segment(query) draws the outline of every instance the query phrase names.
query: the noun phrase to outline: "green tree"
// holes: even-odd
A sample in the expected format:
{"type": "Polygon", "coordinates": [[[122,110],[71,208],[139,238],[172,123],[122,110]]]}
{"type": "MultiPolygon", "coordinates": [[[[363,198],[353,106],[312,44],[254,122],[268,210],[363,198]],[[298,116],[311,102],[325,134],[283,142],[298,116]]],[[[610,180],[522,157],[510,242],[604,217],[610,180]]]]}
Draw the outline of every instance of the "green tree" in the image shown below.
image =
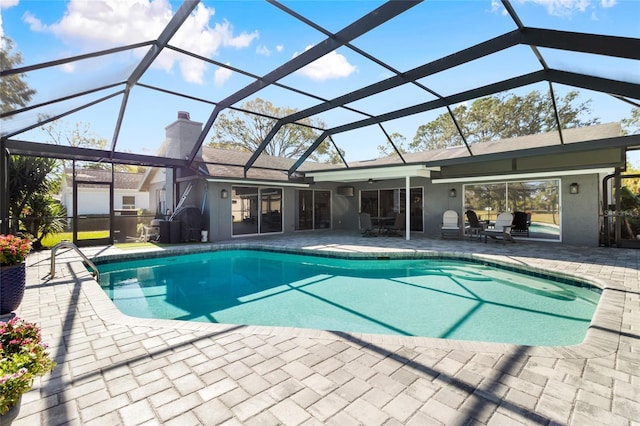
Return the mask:
{"type": "MultiPolygon", "coordinates": [[[[209,142],[209,146],[225,149],[249,152],[254,152],[262,142],[275,124],[277,120],[269,117],[283,117],[295,113],[296,109],[276,107],[270,102],[257,98],[243,104],[242,109],[255,113],[241,112],[234,110],[219,115],[214,125],[214,134],[209,142]]],[[[299,121],[302,125],[289,124],[282,127],[264,150],[267,155],[290,158],[298,158],[319,137],[320,133],[309,126],[323,128],[325,124],[320,121],[307,118],[299,121]]],[[[336,163],[340,161],[339,155],[328,141],[324,141],[309,158],[318,161],[336,163]]]]}
{"type": "MultiPolygon", "coordinates": [[[[426,124],[419,126],[413,139],[408,146],[408,150],[415,152],[424,150],[445,148],[449,146],[455,146],[463,144],[463,140],[459,133],[451,116],[447,113],[439,116],[434,120],[426,124]]],[[[460,117],[464,116],[468,113],[466,105],[460,105],[451,111],[456,117],[460,117]]]]}
{"type": "Polygon", "coordinates": [[[636,175],[640,175],[640,170],[633,165],[627,161],[626,166],[626,171],[622,175],[622,185],[627,188],[630,192],[636,196],[640,196],[640,178],[632,177],[626,177],[629,176],[636,175]]]}
{"type": "MultiPolygon", "coordinates": [[[[538,91],[533,91],[523,96],[512,94],[496,95],[475,100],[470,106],[463,105],[453,108],[452,112],[468,143],[477,143],[552,131],[557,129],[557,125],[552,101],[548,94],[543,95],[538,91]]],[[[420,151],[461,145],[463,141],[454,122],[449,113],[444,113],[431,122],[420,126],[408,148],[412,151],[420,151]]],[[[591,101],[578,102],[579,91],[571,91],[561,98],[556,97],[556,103],[560,120],[564,128],[584,127],[598,123],[598,119],[589,118],[591,101]]]]}
{"type": "MultiPolygon", "coordinates": [[[[41,126],[41,130],[47,134],[51,143],[58,145],[65,145],[73,147],[104,149],[107,145],[107,139],[99,137],[92,131],[89,123],[77,122],[73,125],[61,120],[56,120],[41,126]]],[[[82,168],[99,169],[103,170],[109,168],[109,164],[90,162],[76,162],[77,166],[82,168]]],[[[71,167],[70,161],[66,160],[62,160],[60,169],[57,174],[61,175],[66,170],[71,167]]],[[[47,116],[40,116],[38,120],[43,121],[47,116]]]]}
{"type": "MultiPolygon", "coordinates": [[[[15,74],[0,78],[0,100],[1,98],[0,112],[5,113],[9,112],[17,108],[26,106],[32,98],[36,91],[30,88],[24,80],[25,74],[15,74]]],[[[13,69],[18,65],[22,64],[22,55],[18,52],[13,52],[13,48],[14,44],[12,40],[3,36],[0,39],[0,69],[5,70],[13,69]]]]}
{"type": "MultiPolygon", "coordinates": [[[[102,137],[96,134],[92,129],[90,123],[81,122],[77,122],[72,125],[61,120],[57,120],[41,126],[41,129],[49,136],[50,142],[59,145],[66,145],[74,147],[90,148],[103,150],[107,148],[108,142],[107,138],[102,137]]],[[[82,168],[88,169],[107,170],[112,166],[108,163],[84,162],[76,161],[76,166],[82,168]]],[[[142,166],[128,165],[113,165],[116,171],[135,173],[140,173],[146,169],[142,166]]],[[[71,167],[70,161],[62,160],[62,168],[61,172],[71,167]]],[[[47,117],[41,116],[39,121],[42,121],[47,117]]]]}
{"type": "Polygon", "coordinates": [[[51,173],[57,168],[58,164],[56,159],[14,155],[10,157],[8,172],[9,206],[9,216],[14,219],[10,221],[10,232],[17,232],[19,229],[19,221],[24,222],[24,217],[30,213],[30,202],[36,197],[43,195],[49,195],[56,180],[55,174],[51,173]]]}
{"type": "MultiPolygon", "coordinates": [[[[403,154],[407,152],[406,143],[406,137],[401,134],[397,132],[394,132],[389,135],[389,137],[400,153],[403,154]]],[[[382,157],[383,156],[397,155],[396,151],[391,144],[388,142],[378,146],[378,151],[382,157]]]]}
{"type": "Polygon", "coordinates": [[[73,147],[79,147],[99,149],[105,149],[107,145],[107,139],[99,137],[93,132],[89,123],[77,122],[72,126],[67,123],[60,120],[56,120],[40,127],[49,137],[52,142],[58,145],[67,145],[73,147]]]}
{"type": "Polygon", "coordinates": [[[26,216],[22,219],[26,231],[37,239],[33,243],[35,248],[40,248],[42,239],[52,234],[64,232],[66,225],[66,209],[56,200],[50,194],[40,193],[36,193],[31,196],[24,212],[26,216]]]}
{"type": "Polygon", "coordinates": [[[631,110],[631,117],[627,118],[621,120],[621,124],[623,129],[623,134],[627,135],[640,133],[640,108],[636,107],[631,110]]]}

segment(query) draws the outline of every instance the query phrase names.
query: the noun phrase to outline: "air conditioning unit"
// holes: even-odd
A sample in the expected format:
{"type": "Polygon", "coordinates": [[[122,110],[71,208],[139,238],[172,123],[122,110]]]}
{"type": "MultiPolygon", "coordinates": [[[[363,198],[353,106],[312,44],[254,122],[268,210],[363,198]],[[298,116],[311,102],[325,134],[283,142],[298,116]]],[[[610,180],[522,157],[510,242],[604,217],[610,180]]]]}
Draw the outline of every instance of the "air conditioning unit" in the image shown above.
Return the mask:
{"type": "Polygon", "coordinates": [[[354,187],[352,186],[342,186],[337,188],[337,194],[340,195],[348,197],[353,197],[354,195],[354,187]]]}

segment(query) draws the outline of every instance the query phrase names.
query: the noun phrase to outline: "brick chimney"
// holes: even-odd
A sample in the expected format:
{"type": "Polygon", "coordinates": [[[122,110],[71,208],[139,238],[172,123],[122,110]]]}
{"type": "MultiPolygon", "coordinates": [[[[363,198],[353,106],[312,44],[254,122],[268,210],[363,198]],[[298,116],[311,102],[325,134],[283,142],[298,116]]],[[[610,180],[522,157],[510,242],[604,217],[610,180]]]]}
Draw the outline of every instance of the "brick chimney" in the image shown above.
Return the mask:
{"type": "MultiPolygon", "coordinates": [[[[174,158],[185,159],[191,152],[202,130],[202,123],[190,120],[190,114],[185,111],[178,111],[177,120],[171,124],[165,127],[167,145],[167,157],[174,158]]],[[[201,156],[201,147],[197,154],[201,156]]]]}

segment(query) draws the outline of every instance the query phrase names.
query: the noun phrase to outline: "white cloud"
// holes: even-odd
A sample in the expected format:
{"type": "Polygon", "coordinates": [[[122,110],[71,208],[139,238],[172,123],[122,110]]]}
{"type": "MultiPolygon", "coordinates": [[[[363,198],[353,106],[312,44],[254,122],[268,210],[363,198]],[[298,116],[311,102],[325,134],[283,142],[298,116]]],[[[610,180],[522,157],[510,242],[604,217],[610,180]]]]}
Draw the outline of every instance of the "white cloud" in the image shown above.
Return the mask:
{"type": "MultiPolygon", "coordinates": [[[[231,70],[227,68],[219,67],[214,73],[214,84],[219,87],[223,85],[226,81],[230,79],[232,75],[232,71],[231,70]]],[[[230,65],[228,62],[226,65],[230,65]]]]}
{"type": "MultiPolygon", "coordinates": [[[[7,9],[11,7],[16,6],[19,2],[19,0],[0,0],[0,11],[3,9],[7,9]]],[[[0,37],[4,36],[3,22],[2,19],[2,13],[0,13],[0,37]]]]}
{"type": "MultiPolygon", "coordinates": [[[[533,3],[545,7],[548,13],[549,14],[555,16],[568,17],[578,13],[584,13],[591,9],[592,19],[597,19],[597,9],[599,5],[602,8],[609,8],[613,7],[617,4],[618,0],[560,0],[516,0],[517,2],[522,4],[527,3],[533,3]]],[[[492,8],[492,12],[500,11],[504,14],[506,11],[502,5],[498,0],[491,0],[492,8]]]]}
{"type": "Polygon", "coordinates": [[[68,62],[70,63],[63,64],[60,66],[62,71],[66,72],[67,73],[74,73],[76,70],[76,63],[74,62],[68,62]]]}
{"type": "MultiPolygon", "coordinates": [[[[99,1],[72,0],[68,3],[66,13],[59,21],[46,26],[34,15],[26,12],[23,18],[33,31],[52,33],[70,45],[85,51],[90,51],[156,39],[170,20],[174,12],[168,0],[103,0],[99,1]]],[[[258,36],[258,32],[234,34],[233,26],[227,20],[210,27],[210,22],[215,13],[215,9],[199,4],[171,40],[171,44],[205,57],[214,57],[222,47],[227,47],[239,49],[248,47],[258,36]]],[[[177,64],[185,81],[202,84],[207,65],[201,61],[165,49],[153,65],[169,72],[177,64]]],[[[138,49],[136,54],[140,57],[146,53],[146,49],[138,49]]]]}
{"type": "Polygon", "coordinates": [[[276,51],[278,52],[282,52],[284,50],[284,46],[282,45],[277,45],[276,47],[276,51]]]}
{"type": "Polygon", "coordinates": [[[525,3],[529,2],[540,5],[546,8],[548,13],[555,16],[570,16],[577,12],[581,13],[585,12],[592,2],[589,0],[519,0],[520,3],[525,3]]]}
{"type": "MultiPolygon", "coordinates": [[[[322,81],[324,80],[341,78],[349,76],[357,70],[357,68],[349,63],[345,56],[333,51],[320,58],[301,69],[297,73],[304,75],[314,80],[322,81]]],[[[304,50],[308,50],[313,46],[309,46],[304,50]]],[[[294,56],[297,56],[297,52],[294,56]]]]}
{"type": "Polygon", "coordinates": [[[223,25],[217,24],[215,25],[216,30],[223,29],[223,33],[225,37],[223,39],[223,45],[238,48],[244,48],[249,46],[254,39],[258,38],[258,33],[259,32],[255,31],[249,34],[244,32],[237,36],[233,37],[232,32],[233,28],[226,20],[223,25]]]}
{"type": "Polygon", "coordinates": [[[41,32],[45,31],[45,27],[43,26],[41,21],[34,16],[29,12],[28,11],[24,13],[22,18],[24,22],[28,24],[31,31],[37,32],[41,32]]]}
{"type": "MultiPolygon", "coordinates": [[[[193,83],[202,84],[203,82],[203,78],[206,68],[206,63],[197,59],[189,57],[186,57],[176,61],[183,77],[185,81],[193,83]]],[[[168,52],[164,52],[161,54],[160,63],[167,72],[171,71],[174,60],[168,52]]]]}
{"type": "Polygon", "coordinates": [[[495,13],[496,12],[501,12],[502,15],[507,15],[507,12],[502,3],[498,0],[491,0],[491,11],[495,13]]]}
{"type": "Polygon", "coordinates": [[[271,55],[271,51],[269,50],[267,46],[263,45],[258,45],[256,49],[256,53],[263,56],[269,56],[271,55]]]}

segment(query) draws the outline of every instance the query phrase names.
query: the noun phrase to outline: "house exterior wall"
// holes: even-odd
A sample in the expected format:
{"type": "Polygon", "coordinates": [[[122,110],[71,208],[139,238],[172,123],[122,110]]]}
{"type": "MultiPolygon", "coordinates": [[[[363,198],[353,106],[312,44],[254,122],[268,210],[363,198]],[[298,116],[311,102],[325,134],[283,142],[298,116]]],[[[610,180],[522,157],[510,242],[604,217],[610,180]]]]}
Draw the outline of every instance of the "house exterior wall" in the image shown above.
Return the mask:
{"type": "MultiPolygon", "coordinates": [[[[599,242],[599,204],[600,178],[598,174],[557,177],[561,183],[561,204],[562,242],[574,245],[596,246],[599,242]],[[569,194],[569,185],[574,182],[578,183],[580,188],[579,194],[569,194]]],[[[442,215],[445,210],[455,210],[459,215],[461,227],[464,223],[464,196],[462,183],[448,184],[433,183],[429,178],[411,178],[411,188],[423,187],[423,218],[424,234],[429,237],[440,238],[442,215]],[[456,197],[450,197],[450,189],[456,189],[456,197]]],[[[359,207],[360,191],[404,187],[404,179],[377,182],[373,184],[361,183],[326,183],[315,185],[311,189],[332,191],[332,230],[359,232],[359,207]],[[346,185],[354,187],[354,197],[338,195],[337,187],[346,185]]],[[[206,221],[210,241],[218,241],[241,237],[232,235],[231,204],[232,183],[207,182],[206,221]],[[226,199],[220,198],[222,189],[226,190],[229,195],[226,199]]],[[[322,232],[320,231],[295,231],[296,210],[295,199],[295,191],[301,188],[283,187],[283,205],[282,214],[284,234],[303,232],[322,232]]],[[[201,191],[192,191],[190,198],[200,199],[201,191]]],[[[266,186],[279,187],[275,184],[266,186]]]]}
{"type": "Polygon", "coordinates": [[[573,245],[596,246],[599,244],[599,232],[600,228],[599,219],[599,206],[601,181],[599,174],[588,174],[590,175],[567,176],[562,179],[561,198],[562,220],[562,242],[573,245]],[[569,186],[574,182],[579,184],[579,194],[569,194],[569,186]]]}
{"type": "MultiPolygon", "coordinates": [[[[83,200],[77,204],[79,204],[78,212],[75,213],[79,215],[96,214],[109,214],[110,210],[109,190],[105,187],[104,188],[78,188],[78,198],[83,200]]],[[[68,211],[72,211],[73,206],[72,202],[68,207],[68,211]]],[[[120,203],[119,207],[114,201],[114,208],[122,208],[120,203]]],[[[114,198],[117,199],[122,197],[117,197],[114,192],[114,198]]]]}
{"type": "Polygon", "coordinates": [[[209,241],[218,241],[231,239],[232,233],[231,210],[232,204],[231,193],[232,185],[230,184],[215,182],[208,182],[208,198],[207,205],[209,212],[208,229],[209,241]],[[223,189],[228,193],[227,198],[221,198],[221,193],[223,189]]]}
{"type": "Polygon", "coordinates": [[[424,179],[424,231],[427,236],[437,238],[441,237],[441,226],[443,213],[447,210],[455,210],[458,214],[461,227],[464,225],[464,197],[461,183],[449,184],[435,184],[428,179],[424,179]],[[453,198],[449,196],[449,192],[452,188],[456,190],[456,197],[453,198]]]}
{"type": "Polygon", "coordinates": [[[359,227],[359,220],[358,216],[359,210],[359,195],[362,185],[359,185],[350,183],[348,184],[343,184],[335,185],[332,195],[332,199],[333,229],[342,230],[357,230],[359,227]],[[336,189],[340,186],[350,186],[354,187],[354,196],[349,196],[339,195],[336,189]]]}
{"type": "Polygon", "coordinates": [[[135,196],[135,206],[136,210],[149,210],[149,196],[147,192],[141,192],[134,190],[118,190],[114,189],[114,208],[118,209],[122,209],[122,196],[135,196]]]}
{"type": "MultiPolygon", "coordinates": [[[[599,174],[584,174],[586,175],[563,176],[549,177],[549,179],[560,179],[561,238],[561,242],[573,245],[595,246],[599,245],[599,206],[601,181],[599,174]],[[580,189],[578,194],[569,194],[569,187],[573,182],[578,183],[580,189]]],[[[427,236],[436,238],[440,236],[440,226],[443,212],[449,209],[457,211],[459,215],[461,226],[464,222],[464,206],[463,185],[459,183],[453,184],[434,184],[425,179],[425,204],[424,208],[425,232],[427,236]],[[451,198],[449,194],[450,189],[456,189],[456,198],[451,198]]]]}
{"type": "MultiPolygon", "coordinates": [[[[109,195],[109,191],[106,186],[99,188],[80,188],[78,195],[82,200],[79,204],[79,210],[76,214],[80,215],[97,214],[108,214],[110,210],[109,195]]],[[[114,189],[114,209],[122,209],[122,196],[135,196],[135,209],[149,209],[149,194],[146,192],[141,192],[133,190],[114,189]]],[[[61,203],[67,210],[67,215],[72,215],[73,211],[73,188],[67,186],[62,190],[61,203]]]]}
{"type": "MultiPolygon", "coordinates": [[[[560,179],[561,241],[570,244],[594,246],[599,243],[599,209],[600,179],[597,173],[569,176],[548,176],[544,174],[556,170],[572,170],[611,167],[624,163],[623,150],[618,147],[579,152],[570,152],[509,159],[500,159],[441,166],[440,172],[433,172],[431,178],[413,177],[410,183],[411,188],[421,187],[423,191],[422,222],[424,235],[434,238],[440,238],[443,211],[454,210],[459,214],[459,221],[462,230],[465,221],[463,183],[437,183],[438,178],[462,178],[467,183],[477,183],[487,178],[508,182],[526,179],[537,179],[528,176],[545,176],[544,179],[560,179]],[[580,194],[568,194],[569,186],[573,181],[580,185],[580,194]],[[452,189],[457,193],[455,197],[449,196],[452,189]],[[530,175],[519,180],[518,175],[526,174],[530,175]]],[[[282,234],[320,231],[296,231],[296,191],[303,188],[279,185],[275,182],[266,182],[262,185],[248,182],[244,184],[241,179],[236,183],[207,181],[205,177],[193,177],[194,187],[185,205],[203,206],[209,241],[220,241],[243,237],[233,235],[232,189],[234,185],[282,188],[282,234]],[[223,190],[228,194],[227,198],[220,197],[223,190]]],[[[403,188],[407,185],[405,179],[390,179],[371,183],[365,182],[344,183],[340,182],[319,182],[310,186],[309,190],[329,190],[331,194],[331,229],[359,233],[360,192],[366,190],[403,188]],[[352,186],[354,190],[353,196],[340,195],[337,189],[341,186],[352,186]]],[[[183,158],[189,154],[202,129],[202,124],[180,117],[177,121],[166,127],[167,155],[174,158],[183,158]]],[[[168,209],[172,207],[171,188],[174,180],[190,179],[189,174],[193,171],[178,171],[176,176],[167,168],[166,179],[168,209]]],[[[177,203],[187,184],[181,181],[179,190],[173,199],[177,203]]]]}
{"type": "MultiPolygon", "coordinates": [[[[283,200],[282,209],[282,234],[290,234],[300,232],[315,232],[310,230],[296,231],[296,191],[301,189],[318,190],[325,190],[331,192],[332,229],[345,229],[351,223],[357,224],[350,216],[348,205],[352,204],[358,197],[350,197],[350,201],[346,201],[344,197],[336,196],[336,184],[315,185],[311,188],[281,186],[276,183],[263,185],[217,182],[207,182],[207,190],[208,228],[210,241],[228,240],[234,238],[242,239],[244,236],[232,236],[232,186],[270,187],[281,188],[283,200]],[[227,190],[228,198],[221,198],[222,189],[227,190]]],[[[246,236],[255,236],[255,234],[250,234],[246,236]]],[[[354,215],[356,220],[358,215],[354,215]]]]}
{"type": "Polygon", "coordinates": [[[160,202],[158,194],[160,190],[164,187],[164,182],[160,183],[153,183],[149,184],[148,189],[148,198],[149,210],[148,208],[149,213],[154,214],[164,215],[166,211],[166,202],[164,208],[160,209],[160,202]]]}
{"type": "MultiPolygon", "coordinates": [[[[314,185],[313,189],[326,189],[332,191],[332,229],[357,232],[359,229],[360,195],[362,191],[401,188],[405,188],[405,179],[388,179],[390,180],[378,181],[369,184],[368,182],[328,183],[324,182],[318,185],[314,185]],[[340,195],[339,191],[339,187],[353,187],[353,196],[340,195]]],[[[411,188],[424,187],[426,179],[413,177],[410,182],[411,188]]]]}
{"type": "Polygon", "coordinates": [[[171,208],[170,203],[167,203],[168,198],[166,188],[166,169],[154,168],[148,172],[152,174],[150,181],[144,186],[148,192],[148,203],[149,207],[148,209],[149,213],[155,214],[161,217],[165,215],[167,209],[171,208]],[[162,192],[165,198],[161,200],[162,192]]]}

